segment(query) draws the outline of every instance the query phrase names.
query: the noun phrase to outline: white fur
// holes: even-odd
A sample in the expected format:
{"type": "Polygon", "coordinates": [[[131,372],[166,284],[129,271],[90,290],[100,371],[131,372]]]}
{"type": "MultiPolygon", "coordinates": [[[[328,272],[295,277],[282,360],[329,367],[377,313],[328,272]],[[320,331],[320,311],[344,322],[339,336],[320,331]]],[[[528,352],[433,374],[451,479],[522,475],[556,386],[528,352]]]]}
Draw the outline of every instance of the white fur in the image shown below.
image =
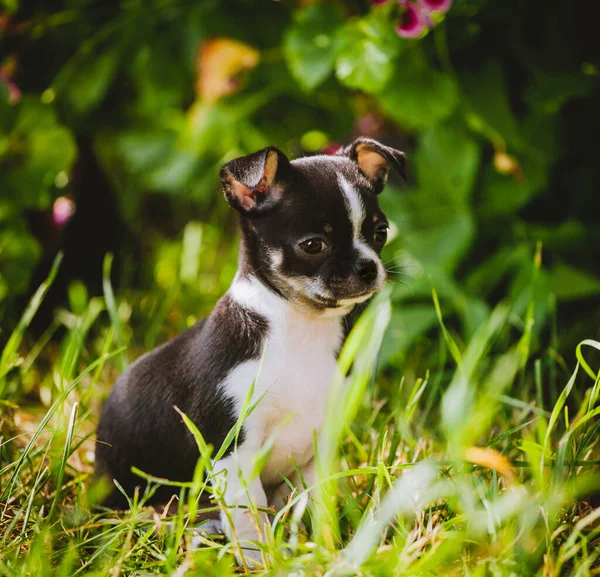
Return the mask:
{"type": "Polygon", "coordinates": [[[293,160],[292,164],[310,164],[317,160],[321,160],[325,161],[329,163],[334,162],[347,165],[352,162],[347,156],[341,155],[326,155],[323,154],[319,155],[315,155],[298,158],[293,160]]]}
{"type": "Polygon", "coordinates": [[[266,391],[267,395],[245,423],[247,440],[260,439],[256,444],[262,445],[284,419],[291,418],[290,423],[279,432],[270,459],[261,476],[269,484],[281,480],[280,473],[288,475],[294,472],[288,457],[292,456],[300,467],[312,457],[312,429],[319,430],[322,422],[329,386],[337,369],[336,354],[340,347],[343,334],[341,319],[313,316],[299,309],[268,289],[257,278],[236,278],[229,292],[230,297],[239,304],[265,317],[269,325],[269,332],[263,359],[250,361],[237,366],[227,377],[221,386],[235,399],[237,411],[241,410],[248,391],[261,368],[255,383],[254,397],[258,398],[266,391]]]}
{"type": "Polygon", "coordinates": [[[373,261],[377,264],[378,278],[378,287],[382,286],[385,279],[385,272],[381,260],[375,251],[367,244],[366,244],[362,235],[362,225],[365,218],[365,209],[359,193],[347,180],[343,175],[338,174],[338,182],[342,191],[352,227],[354,248],[365,258],[373,261]]]}
{"type": "Polygon", "coordinates": [[[280,269],[283,262],[283,249],[268,249],[269,264],[270,268],[275,272],[276,272],[280,269]]]}
{"type": "MultiPolygon", "coordinates": [[[[244,423],[245,439],[235,452],[215,465],[216,471],[226,471],[227,485],[225,496],[229,505],[248,505],[248,497],[241,488],[238,476],[238,468],[248,483],[250,496],[258,507],[267,507],[265,487],[275,487],[282,483],[282,475],[292,477],[295,471],[293,461],[298,467],[312,470],[313,450],[313,432],[320,432],[330,386],[337,369],[336,354],[341,344],[343,333],[342,318],[313,315],[296,307],[271,291],[254,277],[244,278],[237,276],[228,292],[229,296],[240,305],[264,316],[269,323],[269,332],[262,360],[252,360],[236,366],[220,385],[234,399],[238,415],[254,380],[254,401],[264,395],[260,403],[244,423]],[[273,443],[272,450],[259,478],[252,478],[255,456],[269,439],[273,443]]],[[[253,519],[242,509],[231,509],[237,539],[259,539],[253,519]]],[[[231,529],[224,519],[223,526],[230,537],[231,529]]]]}

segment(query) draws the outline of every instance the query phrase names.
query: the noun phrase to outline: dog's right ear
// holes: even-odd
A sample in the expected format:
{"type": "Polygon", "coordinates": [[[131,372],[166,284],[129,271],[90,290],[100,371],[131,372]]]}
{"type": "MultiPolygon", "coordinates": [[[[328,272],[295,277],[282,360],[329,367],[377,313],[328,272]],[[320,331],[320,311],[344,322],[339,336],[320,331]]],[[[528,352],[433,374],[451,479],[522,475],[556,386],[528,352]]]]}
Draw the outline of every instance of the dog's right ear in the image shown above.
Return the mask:
{"type": "Polygon", "coordinates": [[[363,137],[359,137],[352,143],[337,153],[348,157],[357,164],[361,171],[373,185],[374,189],[377,194],[381,193],[386,182],[391,168],[394,168],[406,182],[405,167],[406,161],[404,153],[384,145],[372,139],[363,137]]]}
{"type": "Polygon", "coordinates": [[[281,196],[283,188],[280,183],[289,168],[289,161],[285,154],[275,147],[268,147],[257,152],[233,160],[224,165],[220,172],[221,184],[225,197],[232,206],[243,213],[257,212],[273,206],[281,196]]]}

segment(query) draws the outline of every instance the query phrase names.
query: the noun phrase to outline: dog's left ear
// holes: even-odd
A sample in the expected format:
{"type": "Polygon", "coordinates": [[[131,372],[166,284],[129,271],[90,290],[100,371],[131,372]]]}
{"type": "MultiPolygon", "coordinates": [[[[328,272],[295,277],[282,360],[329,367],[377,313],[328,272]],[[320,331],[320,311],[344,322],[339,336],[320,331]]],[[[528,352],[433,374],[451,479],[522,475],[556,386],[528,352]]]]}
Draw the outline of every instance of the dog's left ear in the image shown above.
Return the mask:
{"type": "Polygon", "coordinates": [[[341,150],[340,154],[349,157],[352,161],[356,162],[361,171],[372,184],[376,193],[379,194],[383,189],[389,175],[390,169],[394,168],[403,179],[406,180],[405,167],[406,161],[404,153],[395,149],[386,146],[372,139],[362,137],[355,140],[355,141],[341,150]]]}
{"type": "Polygon", "coordinates": [[[268,147],[257,152],[233,160],[224,165],[220,171],[221,185],[226,198],[231,205],[242,213],[255,213],[270,207],[274,205],[281,195],[281,186],[278,186],[289,168],[289,161],[285,154],[275,147],[268,147]]]}

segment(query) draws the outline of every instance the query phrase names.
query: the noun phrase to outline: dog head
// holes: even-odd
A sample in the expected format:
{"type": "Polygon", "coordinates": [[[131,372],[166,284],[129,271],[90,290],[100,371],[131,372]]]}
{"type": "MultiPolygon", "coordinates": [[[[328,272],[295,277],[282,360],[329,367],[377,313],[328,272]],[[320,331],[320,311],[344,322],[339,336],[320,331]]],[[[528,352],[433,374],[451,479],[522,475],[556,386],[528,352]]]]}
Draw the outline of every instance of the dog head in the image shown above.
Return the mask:
{"type": "Polygon", "coordinates": [[[378,204],[378,197],[393,167],[404,177],[405,158],[403,153],[366,138],[360,138],[333,156],[312,156],[291,161],[278,149],[271,147],[231,161],[224,166],[220,173],[224,194],[230,204],[241,213],[242,235],[241,269],[253,274],[285,298],[302,307],[318,313],[346,314],[357,304],[366,300],[382,287],[387,275],[379,255],[387,239],[388,223],[378,204]]]}

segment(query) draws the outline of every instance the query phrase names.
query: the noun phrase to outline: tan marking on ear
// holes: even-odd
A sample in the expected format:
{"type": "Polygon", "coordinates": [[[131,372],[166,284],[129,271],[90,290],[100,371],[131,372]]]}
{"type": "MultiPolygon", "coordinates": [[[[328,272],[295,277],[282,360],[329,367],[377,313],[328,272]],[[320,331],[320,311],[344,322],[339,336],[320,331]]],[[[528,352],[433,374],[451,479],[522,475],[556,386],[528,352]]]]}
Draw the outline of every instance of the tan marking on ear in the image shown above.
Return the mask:
{"type": "Polygon", "coordinates": [[[278,159],[276,151],[270,151],[267,155],[265,162],[264,174],[256,188],[254,190],[255,192],[262,193],[273,185],[278,165],[278,159]]]}
{"type": "Polygon", "coordinates": [[[268,154],[266,159],[263,179],[267,188],[271,187],[274,181],[278,166],[278,155],[276,151],[272,150],[268,154]]]}
{"type": "Polygon", "coordinates": [[[273,185],[278,165],[278,157],[276,151],[270,151],[267,155],[265,162],[264,174],[257,186],[251,189],[242,183],[238,181],[230,174],[226,177],[231,191],[237,198],[242,206],[247,209],[253,208],[256,204],[256,193],[262,194],[273,185]]]}
{"type": "Polygon", "coordinates": [[[358,144],[355,149],[358,164],[361,170],[369,180],[374,181],[380,180],[386,182],[389,171],[388,163],[385,157],[378,153],[368,148],[368,145],[362,144],[358,144]]]}

